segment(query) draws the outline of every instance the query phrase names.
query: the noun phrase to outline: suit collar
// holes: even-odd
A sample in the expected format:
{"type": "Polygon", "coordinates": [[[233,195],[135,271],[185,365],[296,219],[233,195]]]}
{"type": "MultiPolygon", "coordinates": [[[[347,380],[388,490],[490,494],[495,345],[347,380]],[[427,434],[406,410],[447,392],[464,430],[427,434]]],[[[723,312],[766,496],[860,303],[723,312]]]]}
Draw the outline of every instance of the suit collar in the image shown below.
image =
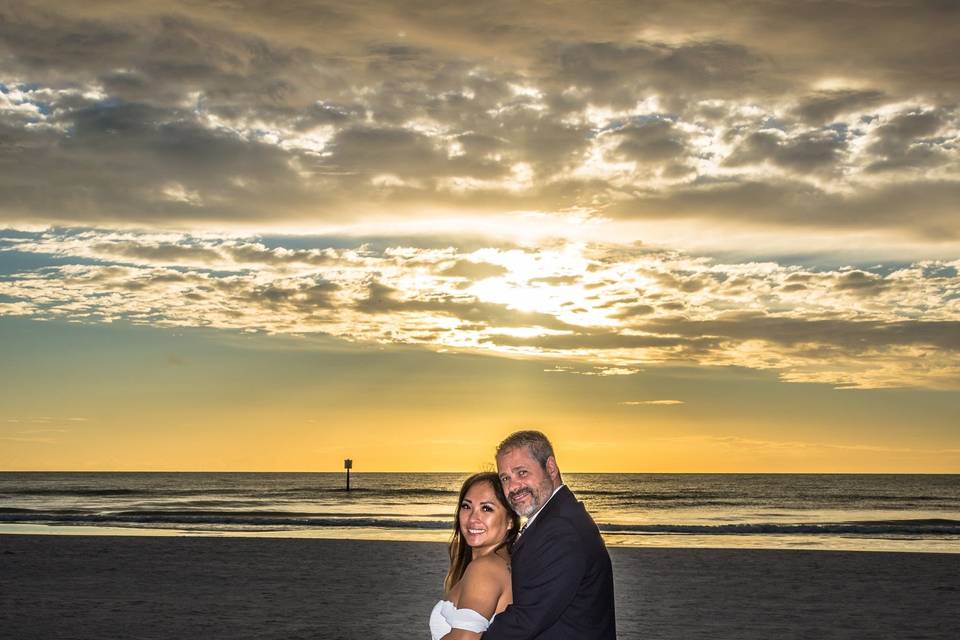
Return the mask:
{"type": "Polygon", "coordinates": [[[537,518],[546,510],[549,505],[559,492],[559,491],[566,486],[562,483],[556,487],[539,510],[529,517],[523,527],[528,527],[532,525],[537,518]]]}
{"type": "Polygon", "coordinates": [[[564,484],[558,489],[536,515],[529,530],[525,531],[517,540],[513,546],[511,553],[515,553],[522,545],[524,541],[528,539],[530,535],[535,535],[537,528],[537,523],[542,523],[542,519],[550,516],[550,514],[560,508],[562,504],[577,501],[568,487],[564,484]]]}

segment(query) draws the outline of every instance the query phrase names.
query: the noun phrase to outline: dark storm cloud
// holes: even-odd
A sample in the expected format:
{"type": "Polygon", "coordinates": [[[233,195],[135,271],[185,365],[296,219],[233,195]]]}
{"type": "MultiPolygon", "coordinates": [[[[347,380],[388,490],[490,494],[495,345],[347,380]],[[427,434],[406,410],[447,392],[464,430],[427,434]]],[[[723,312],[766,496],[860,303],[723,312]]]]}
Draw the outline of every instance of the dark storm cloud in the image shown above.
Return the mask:
{"type": "Polygon", "coordinates": [[[358,127],[344,130],[338,133],[329,147],[332,155],[329,163],[332,167],[352,172],[377,173],[387,172],[402,176],[414,176],[442,171],[445,165],[445,157],[434,146],[427,136],[403,129],[358,127]]]}
{"type": "Polygon", "coordinates": [[[799,172],[813,171],[836,164],[846,147],[843,136],[832,130],[827,130],[802,134],[791,138],[787,138],[768,131],[761,131],[750,134],[726,161],[727,166],[739,166],[769,161],[779,166],[799,172]]]}
{"type": "Polygon", "coordinates": [[[889,323],[873,321],[823,320],[763,316],[755,314],[738,314],[725,319],[709,321],[692,321],[682,318],[669,318],[650,321],[643,326],[644,330],[656,334],[665,334],[686,337],[715,336],[722,339],[739,341],[758,340],[789,347],[805,344],[827,345],[844,349],[847,353],[856,354],[882,347],[922,345],[950,351],[960,351],[960,321],[906,321],[889,323]]]}
{"type": "Polygon", "coordinates": [[[609,134],[618,141],[613,152],[624,158],[644,163],[663,162],[682,158],[687,152],[685,134],[677,130],[671,121],[656,120],[630,125],[616,130],[609,134]]]}
{"type": "Polygon", "coordinates": [[[42,209],[48,218],[69,220],[81,216],[89,221],[130,220],[144,223],[209,218],[240,219],[258,217],[267,206],[282,210],[307,190],[288,164],[290,158],[275,147],[201,127],[179,110],[165,110],[144,105],[103,103],[91,105],[56,118],[56,123],[66,129],[63,133],[45,129],[18,130],[9,135],[15,142],[0,149],[0,160],[5,166],[0,185],[7,197],[5,211],[42,209]]]}
{"type": "Polygon", "coordinates": [[[830,193],[808,183],[786,180],[765,182],[732,180],[723,182],[686,187],[622,202],[605,210],[609,214],[630,218],[655,219],[668,217],[712,218],[729,222],[764,226],[839,229],[862,228],[901,228],[921,238],[960,239],[960,227],[956,215],[956,203],[960,197],[960,180],[921,180],[865,188],[852,194],[830,193]]]}
{"type": "Polygon", "coordinates": [[[867,150],[880,158],[868,167],[868,171],[887,171],[906,168],[921,168],[946,163],[950,157],[948,150],[940,146],[948,140],[932,138],[946,123],[947,116],[945,112],[939,110],[914,112],[899,115],[877,130],[875,141],[867,150]]]}
{"type": "Polygon", "coordinates": [[[452,158],[429,136],[408,129],[394,128],[352,127],[339,132],[331,142],[329,148],[330,158],[323,163],[327,168],[368,176],[385,173],[405,178],[432,178],[452,175],[490,178],[502,175],[505,168],[495,163],[482,161],[473,156],[460,156],[452,158]]]}
{"type": "Polygon", "coordinates": [[[854,293],[855,295],[867,297],[878,294],[891,287],[894,283],[878,275],[858,270],[854,270],[842,274],[837,277],[836,289],[840,291],[846,291],[854,293]]]}
{"type": "Polygon", "coordinates": [[[826,69],[839,76],[858,68],[879,81],[948,88],[953,62],[946,55],[958,41],[951,20],[959,14],[952,3],[902,1],[898,2],[794,3],[751,1],[698,4],[696,12],[669,2],[644,2],[579,5],[533,1],[519,5],[498,1],[438,7],[413,1],[354,6],[322,2],[287,4],[281,9],[253,2],[225,6],[170,2],[163,5],[95,2],[75,6],[39,1],[14,3],[6,12],[5,40],[34,69],[108,67],[126,67],[142,58],[169,60],[169,67],[188,70],[212,66],[233,72],[238,79],[249,78],[248,70],[305,60],[324,62],[324,70],[301,82],[322,76],[344,81],[343,71],[360,69],[378,79],[428,77],[439,61],[451,64],[501,57],[500,67],[531,75],[566,69],[557,81],[582,80],[584,85],[614,90],[619,72],[663,78],[679,75],[682,87],[710,90],[718,85],[744,86],[744,68],[762,67],[781,77],[777,68],[787,61],[801,81],[826,69]],[[670,44],[640,34],[659,33],[686,41],[670,44]],[[151,44],[145,57],[142,43],[151,44]]]}
{"type": "Polygon", "coordinates": [[[794,110],[795,114],[807,122],[814,124],[823,124],[831,121],[839,115],[853,112],[866,107],[870,107],[880,104],[886,96],[881,91],[861,90],[838,90],[820,92],[801,98],[794,110]]]}
{"type": "Polygon", "coordinates": [[[746,1],[699,3],[695,12],[677,3],[647,1],[624,3],[483,2],[439,7],[414,1],[354,5],[339,3],[123,3],[103,0],[79,4],[33,0],[7,3],[0,9],[0,187],[0,220],[13,224],[57,222],[149,226],[312,224],[363,222],[369,214],[398,218],[422,211],[557,211],[578,208],[606,215],[676,218],[731,218],[742,226],[897,228],[915,237],[958,236],[960,229],[943,211],[958,178],[956,135],[958,12],[954,3],[895,1],[820,3],[746,1]],[[639,165],[635,172],[613,178],[589,164],[600,143],[609,156],[639,165]],[[652,174],[666,181],[655,188],[645,182],[652,174]],[[906,199],[929,189],[930,198],[906,199]]]}
{"type": "Polygon", "coordinates": [[[736,44],[721,42],[707,42],[675,46],[659,43],[588,42],[561,45],[555,50],[548,50],[543,66],[553,72],[553,81],[568,83],[587,90],[586,101],[622,107],[632,106],[637,99],[656,93],[669,97],[693,94],[705,97],[726,97],[751,91],[764,61],[746,47],[736,44]]]}
{"type": "Polygon", "coordinates": [[[306,97],[309,90],[319,86],[329,90],[329,74],[308,73],[313,61],[300,49],[237,29],[226,22],[220,25],[205,19],[202,12],[193,13],[172,3],[165,8],[125,5],[125,11],[111,11],[110,3],[90,2],[83,7],[29,2],[21,2],[0,13],[0,38],[11,55],[5,66],[31,80],[59,86],[76,86],[95,81],[105,87],[113,99],[176,107],[189,93],[202,90],[209,108],[242,106],[256,112],[258,108],[306,106],[312,101],[306,97]]]}
{"type": "Polygon", "coordinates": [[[582,160],[582,152],[588,147],[590,130],[586,127],[565,124],[531,111],[521,111],[502,118],[510,134],[512,156],[518,160],[530,162],[538,169],[551,173],[569,166],[579,164],[582,160]]]}

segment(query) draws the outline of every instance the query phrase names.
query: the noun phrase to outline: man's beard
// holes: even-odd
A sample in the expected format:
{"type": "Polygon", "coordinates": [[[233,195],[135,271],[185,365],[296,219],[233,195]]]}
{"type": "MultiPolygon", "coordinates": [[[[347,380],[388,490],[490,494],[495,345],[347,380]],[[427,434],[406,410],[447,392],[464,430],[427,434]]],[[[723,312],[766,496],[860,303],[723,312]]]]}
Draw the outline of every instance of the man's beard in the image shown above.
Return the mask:
{"type": "Polygon", "coordinates": [[[524,517],[529,517],[535,513],[541,508],[547,497],[549,497],[551,488],[548,483],[535,488],[531,487],[527,487],[518,491],[513,492],[507,497],[511,505],[517,514],[524,517]],[[520,496],[524,493],[528,493],[530,498],[524,510],[523,510],[515,504],[515,498],[520,496]]]}

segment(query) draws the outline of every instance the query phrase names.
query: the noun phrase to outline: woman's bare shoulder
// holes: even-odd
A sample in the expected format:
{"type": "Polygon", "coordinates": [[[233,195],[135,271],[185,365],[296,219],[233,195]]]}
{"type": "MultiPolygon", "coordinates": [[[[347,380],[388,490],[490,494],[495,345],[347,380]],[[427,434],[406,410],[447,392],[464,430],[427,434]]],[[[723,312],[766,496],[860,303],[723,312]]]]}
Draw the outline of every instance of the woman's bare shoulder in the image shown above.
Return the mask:
{"type": "Polygon", "coordinates": [[[490,553],[472,560],[466,568],[464,578],[470,577],[483,578],[481,577],[495,578],[499,578],[505,575],[509,575],[510,569],[510,564],[508,559],[496,553],[490,553]]]}
{"type": "Polygon", "coordinates": [[[468,608],[478,612],[485,617],[489,619],[499,610],[505,607],[501,604],[506,593],[509,599],[511,583],[507,559],[495,554],[489,554],[475,559],[467,566],[461,582],[462,589],[456,603],[457,608],[468,608]]]}

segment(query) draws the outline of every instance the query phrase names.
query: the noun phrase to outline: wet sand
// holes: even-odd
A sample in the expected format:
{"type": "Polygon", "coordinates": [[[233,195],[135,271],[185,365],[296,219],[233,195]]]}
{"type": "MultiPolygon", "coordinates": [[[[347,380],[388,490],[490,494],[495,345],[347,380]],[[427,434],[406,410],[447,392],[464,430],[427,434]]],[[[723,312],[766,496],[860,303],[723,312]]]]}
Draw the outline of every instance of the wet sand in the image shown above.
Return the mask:
{"type": "MultiPolygon", "coordinates": [[[[177,538],[0,535],[0,637],[14,639],[154,638],[313,639],[429,638],[427,614],[438,598],[445,567],[445,546],[434,543],[345,540],[183,537],[177,538]]],[[[960,624],[960,554],[933,554],[721,549],[613,548],[619,638],[642,640],[832,638],[956,638],[960,624]]]]}

